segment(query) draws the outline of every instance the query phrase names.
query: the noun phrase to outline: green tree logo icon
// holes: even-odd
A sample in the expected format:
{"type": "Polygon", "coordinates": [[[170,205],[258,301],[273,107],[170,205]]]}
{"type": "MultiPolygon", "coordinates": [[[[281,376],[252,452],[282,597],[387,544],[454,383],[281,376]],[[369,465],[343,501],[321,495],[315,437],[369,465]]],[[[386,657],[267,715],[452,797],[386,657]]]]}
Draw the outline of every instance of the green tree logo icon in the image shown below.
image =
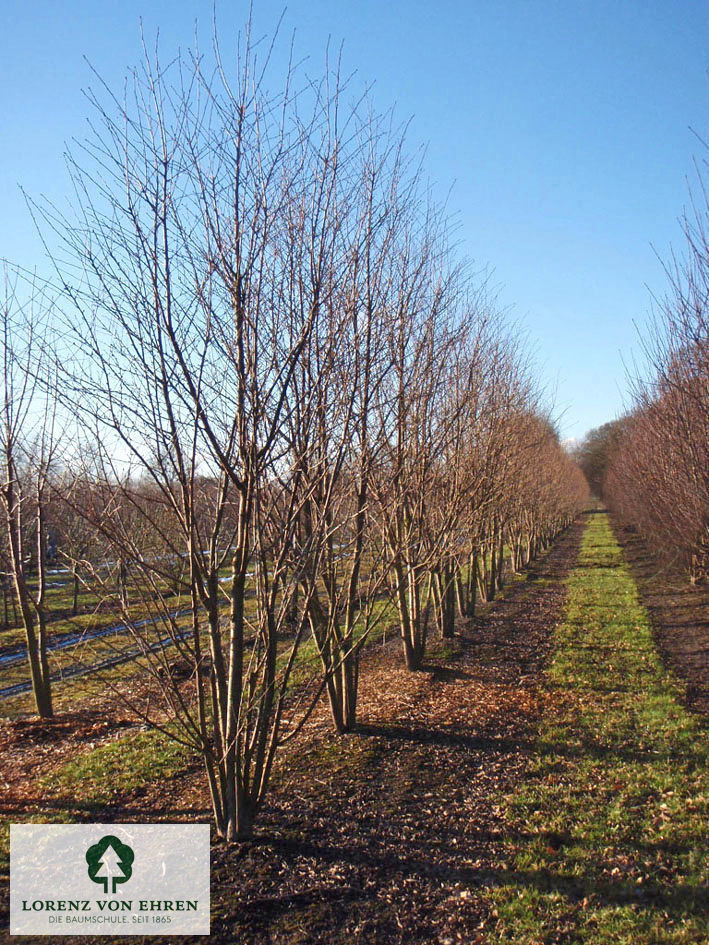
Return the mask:
{"type": "Polygon", "coordinates": [[[88,875],[92,881],[103,884],[105,894],[110,892],[115,894],[117,885],[126,882],[132,876],[132,866],[134,859],[134,853],[131,847],[123,843],[115,836],[107,835],[87,850],[86,859],[88,866],[88,875]]]}

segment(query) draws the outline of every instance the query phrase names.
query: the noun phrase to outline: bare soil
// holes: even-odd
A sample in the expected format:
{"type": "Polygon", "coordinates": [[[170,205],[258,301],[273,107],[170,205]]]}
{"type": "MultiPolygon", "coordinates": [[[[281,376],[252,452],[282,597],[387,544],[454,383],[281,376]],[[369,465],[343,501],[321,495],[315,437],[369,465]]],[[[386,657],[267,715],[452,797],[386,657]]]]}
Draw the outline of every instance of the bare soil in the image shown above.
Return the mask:
{"type": "Polygon", "coordinates": [[[614,530],[637,584],[641,599],[651,618],[656,644],[665,664],[685,686],[685,705],[693,712],[709,717],[709,584],[691,585],[686,574],[661,564],[652,554],[650,547],[633,529],[613,520],[614,530]]]}

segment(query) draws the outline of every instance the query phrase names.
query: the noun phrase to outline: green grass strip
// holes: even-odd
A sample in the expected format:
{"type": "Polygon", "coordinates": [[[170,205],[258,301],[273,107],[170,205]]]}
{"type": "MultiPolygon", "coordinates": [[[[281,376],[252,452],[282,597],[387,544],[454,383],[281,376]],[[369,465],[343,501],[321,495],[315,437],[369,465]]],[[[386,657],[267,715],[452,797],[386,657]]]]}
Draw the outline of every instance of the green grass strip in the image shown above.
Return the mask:
{"type": "Polygon", "coordinates": [[[53,794],[57,792],[77,800],[78,804],[100,808],[112,802],[119,801],[127,794],[157,780],[167,780],[182,772],[190,761],[196,758],[195,753],[159,730],[151,730],[133,733],[99,746],[91,751],[77,756],[64,764],[52,775],[43,780],[43,786],[53,794]]]}
{"type": "Polygon", "coordinates": [[[506,800],[510,855],[500,882],[491,892],[498,921],[489,941],[519,945],[566,943],[638,945],[709,942],[709,742],[706,724],[688,713],[680,704],[681,689],[665,670],[654,647],[650,624],[605,513],[590,516],[577,567],[569,578],[565,621],[557,631],[557,655],[547,675],[545,709],[532,766],[520,790],[506,800]]]}

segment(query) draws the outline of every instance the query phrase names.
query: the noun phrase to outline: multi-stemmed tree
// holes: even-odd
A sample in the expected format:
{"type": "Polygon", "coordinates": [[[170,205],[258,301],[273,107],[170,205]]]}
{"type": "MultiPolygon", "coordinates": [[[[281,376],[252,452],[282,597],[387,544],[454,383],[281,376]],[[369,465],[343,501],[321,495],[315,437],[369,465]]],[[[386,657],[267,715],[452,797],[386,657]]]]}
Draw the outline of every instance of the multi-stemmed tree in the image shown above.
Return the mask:
{"type": "MultiPolygon", "coordinates": [[[[136,637],[152,680],[129,698],[138,713],[202,755],[218,834],[229,840],[248,837],[265,796],[277,750],[301,725],[324,689],[338,732],[355,727],[360,649],[389,602],[398,617],[406,665],[421,668],[431,625],[450,637],[457,614],[473,616],[477,581],[490,598],[502,582],[505,542],[518,548],[526,535],[529,554],[551,539],[577,507],[580,485],[552,433],[535,417],[535,397],[521,353],[449,246],[446,221],[406,159],[403,136],[364,102],[347,109],[336,71],[315,84],[289,71],[278,94],[268,93],[269,64],[260,63],[248,36],[240,45],[234,71],[217,52],[210,72],[204,58],[178,59],[166,67],[148,54],[123,99],[93,96],[95,136],[69,161],[77,200],[74,214],[38,208],[62,246],[55,256],[66,320],[60,347],[46,364],[60,375],[55,397],[72,415],[73,449],[55,489],[62,508],[83,516],[95,546],[86,551],[83,532],[66,528],[62,554],[118,608],[136,637]],[[301,657],[304,638],[311,635],[319,662],[317,676],[301,657]]],[[[9,532],[17,515],[15,438],[7,438],[5,504],[9,532]]],[[[44,661],[41,594],[30,617],[40,625],[39,671],[44,661]]],[[[7,431],[18,429],[16,401],[6,395],[7,431]]],[[[35,466],[46,478],[51,458],[48,445],[35,466]]],[[[31,393],[39,372],[25,371],[31,393]]]]}

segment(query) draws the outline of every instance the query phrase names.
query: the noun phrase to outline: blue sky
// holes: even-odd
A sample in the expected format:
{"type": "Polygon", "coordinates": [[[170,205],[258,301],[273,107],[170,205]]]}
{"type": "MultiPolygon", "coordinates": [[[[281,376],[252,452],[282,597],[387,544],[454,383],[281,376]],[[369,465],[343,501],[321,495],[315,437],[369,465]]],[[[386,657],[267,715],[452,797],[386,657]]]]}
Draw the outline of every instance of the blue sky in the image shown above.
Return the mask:
{"type": "MultiPolygon", "coordinates": [[[[410,144],[427,144],[426,170],[456,215],[461,248],[480,266],[492,266],[501,301],[525,327],[548,389],[553,391],[563,436],[575,437],[618,414],[626,385],[624,364],[632,359],[649,307],[649,290],[662,291],[665,279],[653,248],[663,257],[681,241],[677,219],[685,205],[693,155],[702,153],[693,131],[706,137],[709,94],[709,2],[658,0],[443,0],[437,3],[361,0],[292,0],[285,9],[281,33],[286,41],[294,29],[296,50],[319,73],[326,43],[343,44],[346,71],[356,70],[359,82],[372,84],[375,103],[381,111],[394,104],[401,120],[411,117],[410,144]]],[[[119,90],[125,70],[140,59],[139,17],[149,38],[159,26],[163,54],[191,45],[197,20],[203,45],[211,35],[212,4],[179,0],[124,0],[119,4],[101,0],[2,0],[0,27],[0,78],[4,101],[0,114],[0,256],[25,266],[42,265],[43,252],[18,187],[60,202],[69,191],[62,157],[66,142],[84,134],[90,109],[81,90],[96,83],[83,57],[87,57],[110,86],[119,90]]],[[[245,20],[249,3],[219,0],[216,11],[223,39],[245,20]]],[[[282,3],[254,0],[258,31],[270,32],[285,8],[282,3]]]]}

